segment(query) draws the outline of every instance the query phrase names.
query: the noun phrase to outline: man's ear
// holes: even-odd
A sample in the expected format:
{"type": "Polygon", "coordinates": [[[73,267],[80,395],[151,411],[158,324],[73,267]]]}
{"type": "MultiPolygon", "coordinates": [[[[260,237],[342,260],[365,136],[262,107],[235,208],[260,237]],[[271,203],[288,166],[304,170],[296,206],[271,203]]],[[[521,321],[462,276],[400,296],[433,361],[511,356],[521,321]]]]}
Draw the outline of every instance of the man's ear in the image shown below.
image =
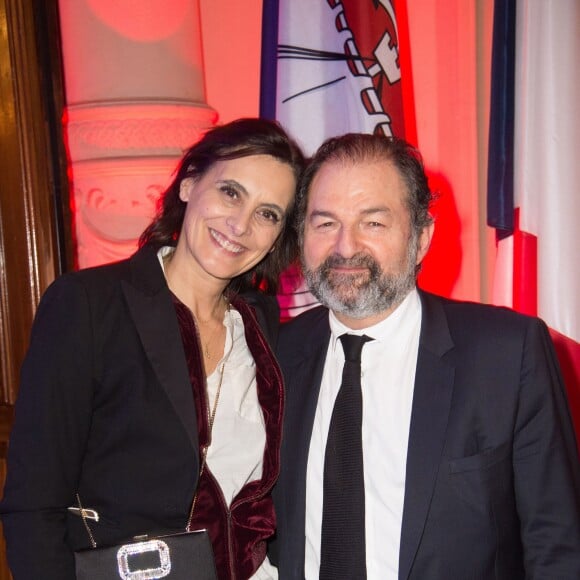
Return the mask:
{"type": "Polygon", "coordinates": [[[435,227],[434,221],[432,223],[424,227],[419,236],[418,244],[418,248],[416,262],[417,265],[422,262],[429,249],[432,239],[435,227]]]}

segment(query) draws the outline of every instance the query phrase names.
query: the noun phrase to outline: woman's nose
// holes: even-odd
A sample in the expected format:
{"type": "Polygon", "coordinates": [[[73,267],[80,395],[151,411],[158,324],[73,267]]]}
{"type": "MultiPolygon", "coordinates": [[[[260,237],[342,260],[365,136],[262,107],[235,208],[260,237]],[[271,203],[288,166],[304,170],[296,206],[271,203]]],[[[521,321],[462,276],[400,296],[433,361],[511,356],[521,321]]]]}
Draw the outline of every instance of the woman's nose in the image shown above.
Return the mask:
{"type": "Polygon", "coordinates": [[[226,224],[233,235],[237,236],[241,236],[245,234],[249,229],[251,216],[246,212],[240,212],[242,211],[236,213],[229,216],[226,220],[226,224]]]}

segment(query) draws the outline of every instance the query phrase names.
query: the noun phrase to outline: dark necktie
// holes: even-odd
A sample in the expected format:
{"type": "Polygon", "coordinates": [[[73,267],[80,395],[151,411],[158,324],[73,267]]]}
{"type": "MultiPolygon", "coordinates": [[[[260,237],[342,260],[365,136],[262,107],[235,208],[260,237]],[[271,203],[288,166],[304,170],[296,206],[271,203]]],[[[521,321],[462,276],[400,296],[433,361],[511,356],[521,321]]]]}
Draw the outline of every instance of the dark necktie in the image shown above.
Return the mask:
{"type": "Polygon", "coordinates": [[[365,543],[365,513],[362,430],[361,354],[364,343],[373,339],[366,336],[345,334],[340,337],[345,355],[345,361],[340,389],[335,402],[330,424],[326,448],[324,470],[320,579],[325,580],[353,579],[362,580],[366,578],[365,543]]]}

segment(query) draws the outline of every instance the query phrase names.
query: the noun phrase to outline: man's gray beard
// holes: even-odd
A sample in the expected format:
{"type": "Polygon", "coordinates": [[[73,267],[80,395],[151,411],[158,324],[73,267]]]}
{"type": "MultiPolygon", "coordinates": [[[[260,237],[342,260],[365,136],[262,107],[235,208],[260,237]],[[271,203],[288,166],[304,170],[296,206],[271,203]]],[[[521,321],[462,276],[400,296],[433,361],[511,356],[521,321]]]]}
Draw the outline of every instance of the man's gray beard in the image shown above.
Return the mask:
{"type": "Polygon", "coordinates": [[[371,317],[398,306],[415,286],[416,276],[417,236],[413,236],[410,242],[404,271],[397,274],[384,273],[375,259],[368,254],[359,253],[348,259],[335,254],[328,257],[318,268],[311,270],[304,266],[304,275],[311,292],[322,304],[334,312],[356,319],[371,317]],[[332,269],[337,266],[356,267],[367,267],[368,274],[332,274],[332,269]]]}

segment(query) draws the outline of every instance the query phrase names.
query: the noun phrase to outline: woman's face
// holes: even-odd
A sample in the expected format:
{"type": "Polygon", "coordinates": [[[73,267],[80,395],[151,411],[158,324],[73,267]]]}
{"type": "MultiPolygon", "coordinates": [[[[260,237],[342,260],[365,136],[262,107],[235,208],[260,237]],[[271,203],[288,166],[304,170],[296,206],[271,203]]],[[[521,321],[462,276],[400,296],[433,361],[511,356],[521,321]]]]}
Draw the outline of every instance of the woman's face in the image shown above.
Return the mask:
{"type": "Polygon", "coordinates": [[[186,263],[201,275],[227,282],[233,278],[248,271],[261,261],[272,248],[282,230],[286,213],[294,197],[296,183],[291,167],[268,155],[255,155],[215,163],[205,174],[197,178],[185,178],[180,185],[180,199],[187,203],[183,224],[174,257],[186,263]]]}

